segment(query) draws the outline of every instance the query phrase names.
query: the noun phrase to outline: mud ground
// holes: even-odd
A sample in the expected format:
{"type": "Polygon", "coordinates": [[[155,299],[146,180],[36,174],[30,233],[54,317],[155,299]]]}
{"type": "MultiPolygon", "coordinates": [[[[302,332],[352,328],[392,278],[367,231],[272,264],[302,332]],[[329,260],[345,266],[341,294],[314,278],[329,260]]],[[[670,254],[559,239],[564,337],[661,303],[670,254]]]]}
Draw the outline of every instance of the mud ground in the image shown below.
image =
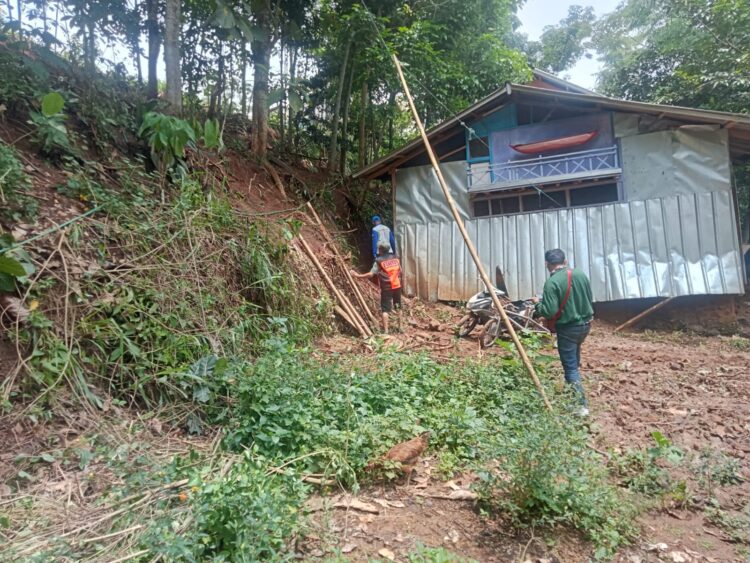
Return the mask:
{"type": "MultiPolygon", "coordinates": [[[[703,451],[738,459],[743,482],[711,490],[728,514],[740,515],[750,502],[750,340],[741,337],[703,336],[685,332],[656,331],[613,332],[614,325],[597,321],[583,351],[583,373],[591,407],[591,429],[594,444],[602,451],[615,455],[654,445],[653,431],[660,432],[695,462],[703,451]]],[[[575,562],[589,560],[591,547],[567,532],[514,532],[505,523],[480,515],[473,501],[444,498],[470,489],[472,475],[464,475],[447,482],[438,476],[434,457],[424,458],[411,485],[381,485],[362,491],[356,499],[377,510],[359,511],[340,497],[314,500],[314,531],[302,548],[312,561],[337,553],[351,561],[402,559],[418,545],[441,546],[462,557],[482,561],[552,561],[575,562]],[[543,540],[555,536],[554,546],[543,540]]],[[[685,495],[669,495],[644,501],[644,511],[639,519],[642,535],[634,545],[621,551],[615,560],[630,563],[658,561],[748,561],[750,550],[706,517],[708,494],[696,471],[687,467],[670,470],[671,477],[685,495]]],[[[455,338],[452,326],[461,314],[456,308],[409,302],[404,333],[393,335],[391,343],[402,350],[428,350],[433,358],[505,353],[499,346],[482,352],[474,334],[464,340],[455,338]]],[[[321,352],[367,352],[367,347],[352,339],[336,336],[321,342],[321,352]]],[[[550,343],[544,352],[556,354],[550,343]]]]}

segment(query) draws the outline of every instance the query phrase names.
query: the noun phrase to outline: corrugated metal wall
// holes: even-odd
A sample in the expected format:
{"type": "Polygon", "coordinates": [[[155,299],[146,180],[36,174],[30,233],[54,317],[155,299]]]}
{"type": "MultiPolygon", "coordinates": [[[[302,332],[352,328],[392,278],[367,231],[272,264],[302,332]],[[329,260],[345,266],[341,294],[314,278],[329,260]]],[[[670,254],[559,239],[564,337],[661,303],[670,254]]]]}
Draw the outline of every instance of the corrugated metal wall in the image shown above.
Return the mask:
{"type": "MultiPolygon", "coordinates": [[[[494,279],[494,268],[499,265],[505,273],[511,298],[524,298],[540,293],[547,274],[544,265],[544,250],[552,248],[563,248],[571,264],[583,270],[590,277],[595,301],[608,301],[633,298],[706,294],[740,294],[744,292],[741,259],[732,194],[729,190],[682,196],[673,196],[590,207],[469,220],[466,225],[484,263],[494,279]]],[[[465,300],[481,287],[475,267],[454,222],[398,224],[396,232],[404,266],[406,292],[432,300],[465,300]]]]}

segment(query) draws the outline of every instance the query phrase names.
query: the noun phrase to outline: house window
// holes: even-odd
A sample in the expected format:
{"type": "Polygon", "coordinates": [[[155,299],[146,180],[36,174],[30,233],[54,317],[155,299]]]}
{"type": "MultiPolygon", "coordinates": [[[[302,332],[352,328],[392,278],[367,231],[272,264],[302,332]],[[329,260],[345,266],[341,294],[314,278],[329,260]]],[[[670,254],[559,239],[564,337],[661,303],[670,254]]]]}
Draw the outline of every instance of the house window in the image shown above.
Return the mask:
{"type": "Polygon", "coordinates": [[[581,186],[563,186],[544,189],[540,191],[527,189],[515,190],[511,193],[491,194],[473,200],[474,217],[496,216],[530,212],[604,204],[619,201],[619,195],[617,183],[592,184],[581,186]]]}
{"type": "Polygon", "coordinates": [[[474,202],[474,213],[475,217],[484,217],[490,215],[490,200],[483,199],[485,200],[478,200],[474,202]]]}
{"type": "Polygon", "coordinates": [[[487,136],[482,137],[472,137],[469,143],[469,154],[468,156],[470,161],[481,161],[488,160],[490,155],[489,146],[489,140],[487,136]]]}
{"type": "Polygon", "coordinates": [[[571,202],[571,206],[582,206],[606,203],[618,200],[618,190],[616,184],[608,184],[604,185],[579,188],[570,192],[571,202]]]}

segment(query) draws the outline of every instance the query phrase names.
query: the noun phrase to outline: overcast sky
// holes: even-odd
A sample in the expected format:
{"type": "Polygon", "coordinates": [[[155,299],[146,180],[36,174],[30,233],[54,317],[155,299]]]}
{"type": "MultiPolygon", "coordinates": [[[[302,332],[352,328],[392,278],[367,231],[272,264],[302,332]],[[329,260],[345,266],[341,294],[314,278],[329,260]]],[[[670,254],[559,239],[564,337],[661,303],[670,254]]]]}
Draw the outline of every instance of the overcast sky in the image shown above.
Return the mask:
{"type": "MultiPolygon", "coordinates": [[[[559,0],[527,0],[518,15],[522,23],[521,31],[525,33],[532,39],[538,39],[545,26],[556,24],[566,16],[569,7],[574,4],[593,7],[597,18],[614,10],[620,0],[581,0],[577,1],[559,0]]],[[[590,89],[595,86],[596,74],[600,69],[600,64],[595,58],[589,59],[583,57],[577,65],[561,74],[561,78],[565,78],[578,85],[590,89]]]]}

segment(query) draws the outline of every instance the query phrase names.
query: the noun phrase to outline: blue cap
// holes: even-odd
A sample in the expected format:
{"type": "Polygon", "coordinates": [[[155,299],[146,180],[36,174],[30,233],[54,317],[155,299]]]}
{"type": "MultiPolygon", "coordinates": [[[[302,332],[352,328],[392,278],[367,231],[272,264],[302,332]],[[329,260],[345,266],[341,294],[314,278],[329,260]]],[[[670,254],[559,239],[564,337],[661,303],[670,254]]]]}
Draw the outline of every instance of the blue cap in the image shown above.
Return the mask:
{"type": "Polygon", "coordinates": [[[372,222],[381,221],[381,217],[378,215],[376,215],[372,216],[372,222]]]}

